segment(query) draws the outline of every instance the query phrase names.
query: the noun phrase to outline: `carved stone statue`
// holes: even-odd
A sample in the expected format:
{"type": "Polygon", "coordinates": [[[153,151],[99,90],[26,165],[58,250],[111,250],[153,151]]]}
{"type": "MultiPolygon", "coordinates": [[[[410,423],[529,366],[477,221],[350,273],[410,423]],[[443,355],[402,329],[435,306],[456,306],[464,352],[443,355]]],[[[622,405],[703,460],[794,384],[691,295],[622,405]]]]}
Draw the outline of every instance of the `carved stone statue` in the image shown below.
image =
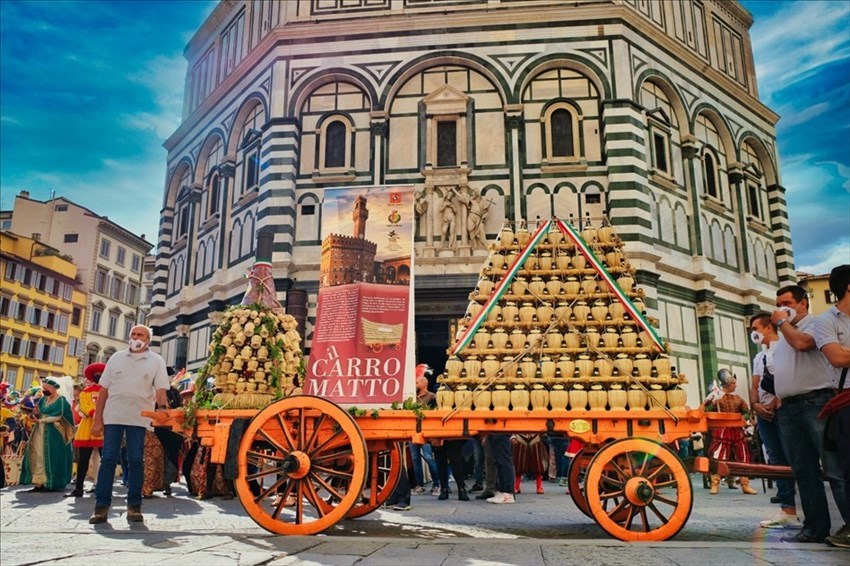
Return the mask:
{"type": "Polygon", "coordinates": [[[454,248],[456,243],[456,222],[457,206],[456,202],[458,194],[454,188],[449,188],[442,201],[440,208],[441,230],[442,244],[444,248],[454,248]]]}
{"type": "Polygon", "coordinates": [[[469,243],[473,248],[487,248],[485,225],[486,219],[493,202],[489,200],[485,202],[481,194],[473,192],[467,200],[468,211],[466,228],[468,233],[469,243]]]}
{"type": "Polygon", "coordinates": [[[415,214],[417,219],[423,216],[427,212],[429,204],[427,198],[426,192],[424,188],[420,190],[415,192],[414,197],[415,202],[414,207],[415,214]]]}

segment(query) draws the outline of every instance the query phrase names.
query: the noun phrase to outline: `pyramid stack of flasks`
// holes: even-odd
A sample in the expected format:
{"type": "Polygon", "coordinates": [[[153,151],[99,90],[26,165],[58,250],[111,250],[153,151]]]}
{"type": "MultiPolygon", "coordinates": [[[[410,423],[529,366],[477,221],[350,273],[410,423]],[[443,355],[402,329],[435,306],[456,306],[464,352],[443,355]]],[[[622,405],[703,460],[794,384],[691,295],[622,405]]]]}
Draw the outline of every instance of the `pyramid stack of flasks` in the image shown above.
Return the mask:
{"type": "Polygon", "coordinates": [[[445,374],[439,377],[438,405],[442,408],[527,411],[560,410],[624,410],[685,409],[685,392],[678,386],[686,382],[685,375],[677,374],[668,356],[637,319],[646,321],[643,289],[636,288],[634,270],[624,255],[624,245],[607,220],[586,219],[583,226],[572,226],[576,239],[584,242],[608,274],[595,271],[588,256],[552,221],[550,230],[531,251],[499,299],[487,303],[533,236],[526,224],[505,224],[485,263],[456,337],[460,338],[486,305],[486,317],[465,347],[449,348],[445,374]],[[610,284],[616,284],[634,307],[632,311],[611,291],[610,284]]]}

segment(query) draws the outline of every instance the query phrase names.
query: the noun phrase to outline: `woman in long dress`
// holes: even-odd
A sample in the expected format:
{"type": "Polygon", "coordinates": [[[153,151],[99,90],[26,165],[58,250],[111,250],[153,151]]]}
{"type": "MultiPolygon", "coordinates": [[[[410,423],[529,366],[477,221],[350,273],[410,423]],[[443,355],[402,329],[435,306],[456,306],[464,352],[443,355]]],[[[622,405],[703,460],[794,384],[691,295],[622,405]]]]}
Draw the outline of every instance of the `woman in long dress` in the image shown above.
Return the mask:
{"type": "Polygon", "coordinates": [[[47,377],[42,382],[43,395],[39,400],[35,410],[36,421],[30,436],[24,455],[20,480],[21,485],[34,484],[30,491],[37,492],[63,490],[71,480],[73,463],[73,449],[71,444],[75,432],[71,405],[59,392],[59,382],[47,377]]]}

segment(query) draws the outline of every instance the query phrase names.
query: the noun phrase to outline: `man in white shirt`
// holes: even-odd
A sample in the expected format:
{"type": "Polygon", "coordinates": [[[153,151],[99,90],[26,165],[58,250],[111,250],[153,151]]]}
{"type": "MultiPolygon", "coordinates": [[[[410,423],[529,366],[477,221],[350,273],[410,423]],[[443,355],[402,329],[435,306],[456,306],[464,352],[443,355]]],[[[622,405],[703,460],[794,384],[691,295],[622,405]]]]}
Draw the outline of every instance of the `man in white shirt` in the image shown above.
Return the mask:
{"type": "MultiPolygon", "coordinates": [[[[757,346],[765,347],[755,355],[753,362],[750,398],[752,408],[757,417],[759,436],[766,450],[768,463],[772,465],[788,466],[787,447],[776,419],[776,411],[779,405],[779,399],[775,394],[773,352],[773,347],[778,340],[777,331],[771,320],[771,315],[765,311],[752,317],[750,321],[751,339],[757,346]]],[[[777,498],[781,508],[775,518],[759,522],[762,528],[793,528],[800,529],[802,525],[797,517],[794,480],[777,480],[777,498]]]]}
{"type": "Polygon", "coordinates": [[[89,520],[91,524],[107,522],[111,503],[115,469],[119,459],[122,439],[126,438],[128,470],[127,519],[132,522],[141,522],[142,487],[144,476],[144,444],[145,434],[151,427],[151,419],[142,416],[141,412],[168,407],[166,392],[170,385],[164,360],[149,349],[152,334],[150,328],[139,324],[131,329],[128,349],[117,352],[109,359],[99,382],[102,387],[96,406],[92,433],[96,435],[103,434],[104,441],[95,495],[96,499],[95,511],[89,520]]]}
{"type": "Polygon", "coordinates": [[[773,312],[772,319],[780,334],[773,356],[776,395],[781,398],[781,404],[777,412],[780,428],[787,442],[789,462],[794,473],[804,515],[803,528],[799,533],[782,537],[782,542],[823,542],[830,533],[831,521],[823,481],[824,476],[829,481],[834,499],[843,516],[847,516],[844,507],[844,485],[836,455],[823,449],[824,421],[818,418],[819,412],[834,395],[832,372],[822,354],[817,350],[814,339],[814,317],[808,315],[808,300],[806,290],[794,284],[777,290],[777,310],[773,312]]]}
{"type": "MultiPolygon", "coordinates": [[[[847,372],[850,367],[850,263],[834,268],[830,274],[829,283],[830,290],[837,300],[833,307],[818,317],[815,326],[815,338],[817,345],[833,370],[834,383],[839,390],[850,390],[850,377],[847,372]],[[845,380],[842,384],[842,374],[845,380]]],[[[850,491],[846,488],[850,480],[850,406],[845,406],[835,412],[832,432],[837,441],[839,455],[842,467],[845,490],[845,512],[850,510],[850,491]]],[[[842,548],[850,548],[850,528],[847,514],[844,513],[845,525],[835,534],[826,538],[828,544],[842,548]]]]}

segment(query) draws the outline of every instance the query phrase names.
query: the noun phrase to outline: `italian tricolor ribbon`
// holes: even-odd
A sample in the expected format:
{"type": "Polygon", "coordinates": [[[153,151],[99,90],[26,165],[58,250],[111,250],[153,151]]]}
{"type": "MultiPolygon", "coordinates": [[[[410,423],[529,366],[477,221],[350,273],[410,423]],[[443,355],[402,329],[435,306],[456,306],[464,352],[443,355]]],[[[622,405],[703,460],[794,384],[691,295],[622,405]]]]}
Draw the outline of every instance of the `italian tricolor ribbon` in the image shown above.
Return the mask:
{"type": "Polygon", "coordinates": [[[450,350],[450,355],[455,355],[468,345],[479,328],[510,285],[520,268],[531,253],[548,232],[553,221],[549,220],[538,227],[496,286],[492,294],[481,310],[472,320],[466,330],[450,350]]]}
{"type": "Polygon", "coordinates": [[[574,228],[560,220],[554,220],[557,226],[574,244],[582,253],[597,273],[605,282],[629,314],[650,337],[655,347],[661,352],[665,351],[663,344],[654,329],[645,318],[634,306],[630,299],[622,290],[616,280],[608,271],[592,250],[574,228]]]}

